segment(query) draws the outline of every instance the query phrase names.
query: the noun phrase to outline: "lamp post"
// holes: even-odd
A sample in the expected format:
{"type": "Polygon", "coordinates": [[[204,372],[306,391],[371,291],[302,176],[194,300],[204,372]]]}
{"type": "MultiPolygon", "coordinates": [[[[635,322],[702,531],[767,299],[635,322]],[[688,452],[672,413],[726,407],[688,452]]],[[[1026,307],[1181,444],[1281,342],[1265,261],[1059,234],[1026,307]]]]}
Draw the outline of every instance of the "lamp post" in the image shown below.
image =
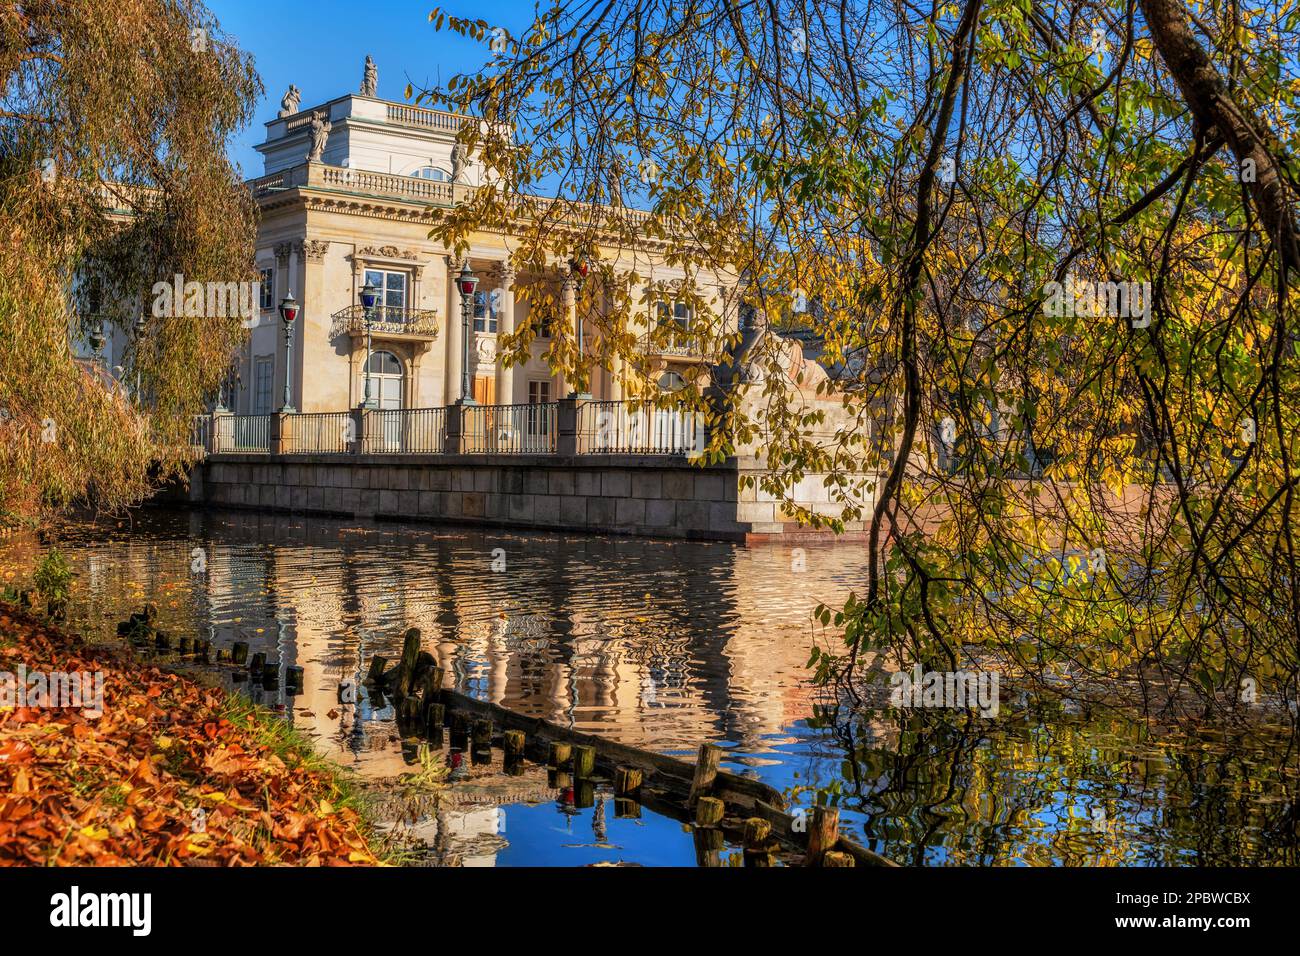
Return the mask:
{"type": "Polygon", "coordinates": [[[107,340],[104,321],[100,317],[91,329],[88,340],[92,353],[93,360],[107,366],[107,359],[103,352],[107,340]]]}
{"type": "Polygon", "coordinates": [[[147,327],[144,314],[142,311],[138,316],[134,325],[135,364],[136,368],[135,397],[137,404],[142,404],[141,395],[140,356],[141,344],[147,327]]]}
{"type": "Polygon", "coordinates": [[[300,307],[290,292],[281,302],[279,308],[284,327],[286,347],[286,361],[285,380],[282,407],[278,410],[282,413],[293,413],[297,411],[292,404],[291,388],[292,372],[292,332],[300,307]]]}
{"type": "Polygon", "coordinates": [[[366,334],[366,358],[364,374],[364,395],[362,407],[368,409],[376,407],[372,397],[371,384],[372,321],[373,313],[378,297],[378,291],[372,283],[367,281],[360,291],[359,295],[363,309],[366,334]]]}
{"type": "Polygon", "coordinates": [[[479,280],[471,271],[468,258],[463,261],[462,269],[456,280],[457,287],[461,297],[462,329],[462,375],[460,404],[475,404],[470,395],[470,378],[469,365],[471,322],[473,306],[473,296],[479,280]]]}

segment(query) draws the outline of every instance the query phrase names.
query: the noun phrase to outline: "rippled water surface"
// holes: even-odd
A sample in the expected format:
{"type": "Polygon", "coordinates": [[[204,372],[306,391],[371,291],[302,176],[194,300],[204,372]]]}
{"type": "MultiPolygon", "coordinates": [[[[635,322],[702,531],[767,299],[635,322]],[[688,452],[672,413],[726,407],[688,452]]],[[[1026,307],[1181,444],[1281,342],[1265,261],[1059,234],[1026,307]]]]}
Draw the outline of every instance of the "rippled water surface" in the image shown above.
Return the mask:
{"type": "MultiPolygon", "coordinates": [[[[1208,731],[1196,737],[1152,730],[1136,719],[1039,709],[1016,711],[992,721],[959,715],[867,713],[834,731],[809,720],[817,694],[806,679],[817,603],[838,604],[863,580],[865,552],[857,545],[743,547],[730,544],[450,529],[239,513],[145,511],[124,522],[67,525],[56,538],[79,574],[71,618],[84,632],[102,637],[147,599],[158,604],[163,629],[209,635],[219,647],[241,639],[279,665],[305,668],[303,693],[242,687],[314,736],[322,752],[366,774],[390,776],[408,768],[388,707],[339,705],[338,684],[362,677],[373,654],[398,655],[401,631],[415,625],[458,689],[518,711],[640,747],[691,756],[703,741],[727,746],[729,769],[756,775],[807,804],[817,789],[840,803],[846,828],[862,842],[900,862],[939,864],[1297,863],[1300,831],[1284,745],[1248,744],[1208,731]]],[[[467,863],[517,865],[595,863],[716,864],[728,856],[701,852],[678,823],[648,814],[623,816],[605,791],[576,799],[535,774],[505,784],[505,807],[470,806],[417,823],[418,834],[467,863]]],[[[19,539],[0,546],[7,567],[29,567],[40,552],[37,542],[19,539]]]]}

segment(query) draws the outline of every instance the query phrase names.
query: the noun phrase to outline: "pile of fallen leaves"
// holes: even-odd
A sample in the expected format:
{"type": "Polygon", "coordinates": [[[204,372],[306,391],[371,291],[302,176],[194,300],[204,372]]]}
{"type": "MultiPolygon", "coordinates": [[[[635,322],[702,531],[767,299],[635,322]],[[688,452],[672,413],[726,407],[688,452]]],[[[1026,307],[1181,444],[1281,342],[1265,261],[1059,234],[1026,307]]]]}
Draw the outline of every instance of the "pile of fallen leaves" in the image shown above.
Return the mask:
{"type": "Polygon", "coordinates": [[[103,714],[89,717],[80,709],[0,707],[0,865],[337,865],[378,863],[362,832],[362,823],[326,764],[286,740],[269,715],[257,715],[231,695],[134,659],[128,650],[94,648],[7,605],[0,605],[0,671],[16,674],[21,663],[30,672],[104,672],[103,714]]]}

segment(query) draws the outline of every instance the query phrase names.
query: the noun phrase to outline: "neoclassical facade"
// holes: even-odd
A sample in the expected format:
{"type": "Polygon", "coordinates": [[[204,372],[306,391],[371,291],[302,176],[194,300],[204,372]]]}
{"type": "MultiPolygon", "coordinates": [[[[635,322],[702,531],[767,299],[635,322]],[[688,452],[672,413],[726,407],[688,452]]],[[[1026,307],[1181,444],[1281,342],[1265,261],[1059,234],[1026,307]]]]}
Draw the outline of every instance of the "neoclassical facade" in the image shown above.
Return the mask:
{"type": "MultiPolygon", "coordinates": [[[[267,123],[267,140],[257,147],[264,157],[265,175],[248,183],[261,209],[256,261],[263,281],[258,310],[226,402],[238,414],[266,414],[281,407],[286,363],[285,337],[276,306],[290,291],[302,308],[293,332],[291,395],[299,413],[337,411],[358,407],[366,397],[366,322],[358,298],[367,281],[380,291],[379,305],[371,317],[370,385],[374,402],[381,408],[424,408],[453,404],[461,397],[463,340],[460,297],[453,280],[463,265],[429,235],[433,212],[488,184],[489,173],[455,141],[465,117],[353,93],[304,110],[289,96],[279,117],[267,123]]],[[[479,280],[469,344],[471,398],[480,404],[518,404],[555,401],[574,390],[540,358],[549,343],[540,335],[526,364],[507,367],[497,358],[497,339],[528,319],[528,304],[514,294],[520,277],[510,259],[510,235],[485,231],[471,235],[467,262],[479,280]]],[[[649,373],[660,387],[670,391],[701,368],[703,360],[678,346],[651,346],[646,338],[649,373]]],[[[595,399],[621,399],[625,395],[628,372],[621,368],[591,368],[589,391],[595,399]]],[[[681,280],[683,273],[621,252],[616,267],[635,271],[653,285],[681,280]]],[[[690,323],[694,317],[677,305],[650,300],[640,320],[648,331],[652,322],[690,323]]],[[[575,278],[559,265],[551,276],[527,278],[554,282],[562,302],[574,302],[575,278]]],[[[726,320],[729,285],[722,280],[702,291],[726,320]]]]}

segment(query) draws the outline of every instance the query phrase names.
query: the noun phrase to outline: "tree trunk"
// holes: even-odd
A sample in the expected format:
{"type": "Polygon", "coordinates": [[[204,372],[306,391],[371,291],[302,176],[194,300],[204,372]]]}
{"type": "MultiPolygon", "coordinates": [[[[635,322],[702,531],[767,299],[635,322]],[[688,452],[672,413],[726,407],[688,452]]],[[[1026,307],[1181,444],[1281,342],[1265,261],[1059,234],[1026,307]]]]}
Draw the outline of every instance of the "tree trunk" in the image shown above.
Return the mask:
{"type": "Polygon", "coordinates": [[[1141,6],[1154,43],[1170,73],[1178,85],[1191,112],[1208,135],[1210,130],[1218,130],[1235,154],[1239,169],[1244,169],[1247,160],[1253,166],[1254,182],[1245,181],[1261,222],[1277,246],[1284,265],[1290,270],[1300,270],[1300,242],[1278,165],[1270,146],[1280,152],[1281,148],[1272,134],[1258,119],[1243,112],[1231,97],[1209,57],[1190,30],[1186,13],[1179,0],[1141,0],[1141,6]]]}

